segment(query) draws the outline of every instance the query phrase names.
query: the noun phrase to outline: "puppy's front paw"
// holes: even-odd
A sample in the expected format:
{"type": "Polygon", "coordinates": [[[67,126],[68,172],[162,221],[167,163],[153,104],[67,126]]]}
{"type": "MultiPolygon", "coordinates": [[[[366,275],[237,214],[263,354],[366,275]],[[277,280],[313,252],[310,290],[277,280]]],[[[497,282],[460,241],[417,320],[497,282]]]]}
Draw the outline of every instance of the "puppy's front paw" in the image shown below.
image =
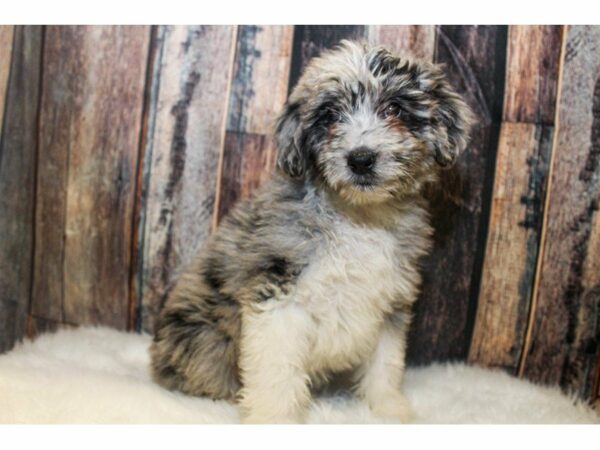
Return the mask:
{"type": "Polygon", "coordinates": [[[414,411],[404,396],[399,393],[394,393],[381,398],[377,401],[370,405],[370,408],[375,415],[386,419],[390,419],[395,422],[404,423],[410,422],[415,416],[414,411]]]}

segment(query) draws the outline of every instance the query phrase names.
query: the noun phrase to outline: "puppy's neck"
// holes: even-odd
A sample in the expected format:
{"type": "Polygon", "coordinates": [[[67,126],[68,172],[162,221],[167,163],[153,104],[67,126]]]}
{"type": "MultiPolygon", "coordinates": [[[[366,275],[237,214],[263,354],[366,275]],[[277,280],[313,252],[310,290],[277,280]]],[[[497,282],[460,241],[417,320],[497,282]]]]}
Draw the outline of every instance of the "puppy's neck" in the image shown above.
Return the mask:
{"type": "Polygon", "coordinates": [[[315,188],[322,200],[324,207],[331,210],[338,214],[355,223],[385,228],[394,227],[401,216],[417,207],[422,210],[427,208],[426,202],[420,194],[416,192],[393,196],[382,200],[369,202],[354,202],[348,201],[345,197],[335,190],[323,183],[318,183],[315,188]]]}

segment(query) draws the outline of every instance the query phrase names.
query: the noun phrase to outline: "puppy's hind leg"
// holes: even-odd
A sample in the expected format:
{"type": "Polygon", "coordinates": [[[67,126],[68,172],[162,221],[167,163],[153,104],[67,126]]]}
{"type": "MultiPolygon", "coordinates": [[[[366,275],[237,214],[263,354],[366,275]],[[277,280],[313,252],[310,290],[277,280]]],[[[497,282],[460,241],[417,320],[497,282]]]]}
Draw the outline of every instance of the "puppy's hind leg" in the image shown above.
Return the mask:
{"type": "Polygon", "coordinates": [[[160,316],[156,335],[150,350],[152,361],[153,378],[161,385],[172,390],[179,390],[187,394],[198,396],[208,396],[214,399],[234,400],[240,385],[237,370],[235,339],[235,307],[231,307],[228,315],[226,306],[209,310],[201,302],[185,301],[178,299],[165,307],[160,316]],[[221,310],[220,319],[216,318],[221,310]]]}
{"type": "Polygon", "coordinates": [[[305,360],[308,354],[310,330],[313,321],[302,307],[289,303],[278,303],[280,300],[273,299],[260,306],[260,310],[254,309],[243,315],[241,344],[240,367],[243,387],[241,391],[240,402],[242,413],[242,420],[247,423],[295,423],[302,422],[310,402],[309,379],[305,367],[305,360]]]}

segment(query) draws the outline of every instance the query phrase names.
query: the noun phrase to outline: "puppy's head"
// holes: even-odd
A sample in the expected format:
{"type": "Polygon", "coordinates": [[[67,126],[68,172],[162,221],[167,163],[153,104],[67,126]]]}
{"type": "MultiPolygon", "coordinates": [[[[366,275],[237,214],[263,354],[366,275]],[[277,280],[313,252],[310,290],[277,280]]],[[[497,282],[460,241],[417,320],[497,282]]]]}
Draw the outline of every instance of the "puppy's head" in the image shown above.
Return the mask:
{"type": "Polygon", "coordinates": [[[450,166],[466,146],[471,114],[467,106],[448,84],[440,67],[429,63],[412,63],[396,56],[384,48],[369,48],[361,44],[343,41],[338,48],[324,53],[310,62],[287,102],[276,126],[276,137],[279,149],[278,167],[292,177],[316,176],[348,201],[355,203],[379,202],[401,194],[418,190],[424,181],[433,181],[437,168],[450,166]]]}

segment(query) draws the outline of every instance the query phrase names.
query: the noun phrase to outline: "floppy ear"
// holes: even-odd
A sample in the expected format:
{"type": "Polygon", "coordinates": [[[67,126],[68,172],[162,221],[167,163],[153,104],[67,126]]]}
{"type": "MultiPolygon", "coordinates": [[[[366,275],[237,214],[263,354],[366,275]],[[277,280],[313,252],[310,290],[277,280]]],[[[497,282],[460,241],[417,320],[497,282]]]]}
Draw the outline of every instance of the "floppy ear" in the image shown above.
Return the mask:
{"type": "Polygon", "coordinates": [[[277,120],[275,130],[275,137],[278,149],[277,166],[287,174],[294,178],[299,178],[303,176],[306,170],[306,162],[299,143],[301,130],[300,129],[299,106],[297,103],[286,103],[282,112],[277,120]]]}
{"type": "Polygon", "coordinates": [[[450,167],[467,145],[473,119],[472,111],[459,94],[455,92],[446,79],[440,66],[435,66],[430,74],[431,78],[422,80],[424,90],[429,90],[437,106],[435,118],[439,128],[438,133],[438,138],[435,143],[435,160],[441,167],[450,167]]]}

